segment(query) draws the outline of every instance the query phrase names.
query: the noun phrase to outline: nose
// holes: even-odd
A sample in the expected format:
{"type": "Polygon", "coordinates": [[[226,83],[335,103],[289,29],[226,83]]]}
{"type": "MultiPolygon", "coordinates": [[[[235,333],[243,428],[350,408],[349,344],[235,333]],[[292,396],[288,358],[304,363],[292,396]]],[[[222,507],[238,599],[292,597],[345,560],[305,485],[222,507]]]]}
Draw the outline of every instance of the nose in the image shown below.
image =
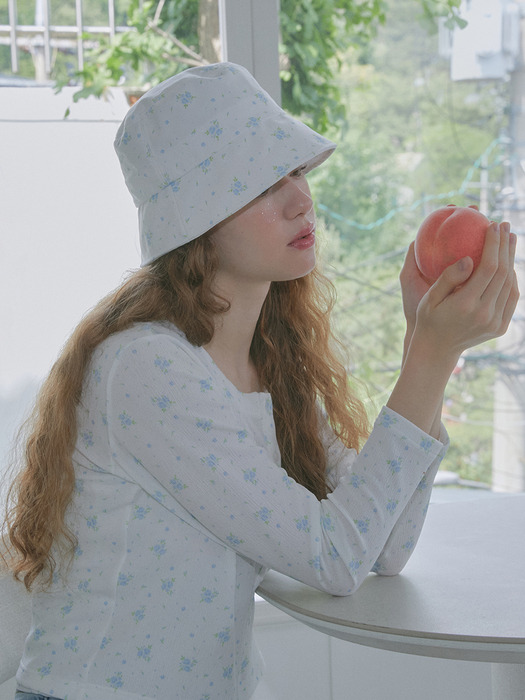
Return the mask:
{"type": "Polygon", "coordinates": [[[297,216],[308,214],[313,208],[313,202],[307,181],[304,176],[299,176],[287,175],[284,179],[282,191],[285,198],[284,210],[286,216],[291,219],[297,216]]]}

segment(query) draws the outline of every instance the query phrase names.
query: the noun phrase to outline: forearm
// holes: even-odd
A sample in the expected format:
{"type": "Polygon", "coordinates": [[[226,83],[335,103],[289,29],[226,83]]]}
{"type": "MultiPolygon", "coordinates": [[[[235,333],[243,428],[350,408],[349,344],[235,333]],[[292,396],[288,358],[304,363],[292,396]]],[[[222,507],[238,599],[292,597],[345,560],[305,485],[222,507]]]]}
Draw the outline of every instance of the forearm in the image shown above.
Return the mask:
{"type": "Polygon", "coordinates": [[[405,339],[402,368],[399,378],[387,403],[388,407],[400,414],[433,437],[439,438],[443,398],[446,385],[458,359],[454,353],[445,354],[435,350],[432,344],[428,342],[422,334],[413,334],[409,328],[405,339]]]}
{"type": "MultiPolygon", "coordinates": [[[[442,408],[444,400],[444,393],[442,393],[437,407],[429,434],[435,437],[439,437],[441,430],[442,408]]],[[[404,339],[401,367],[403,370],[414,331],[414,325],[407,322],[407,330],[404,339]]]]}

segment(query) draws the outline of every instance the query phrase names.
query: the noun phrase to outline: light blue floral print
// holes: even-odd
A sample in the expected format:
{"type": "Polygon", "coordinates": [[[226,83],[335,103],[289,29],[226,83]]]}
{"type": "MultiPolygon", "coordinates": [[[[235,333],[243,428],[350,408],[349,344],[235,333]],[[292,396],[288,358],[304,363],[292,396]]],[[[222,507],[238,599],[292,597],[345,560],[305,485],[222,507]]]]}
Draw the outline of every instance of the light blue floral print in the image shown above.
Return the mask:
{"type": "Polygon", "coordinates": [[[339,444],[328,425],[322,427],[329,459],[331,492],[321,502],[282,469],[270,395],[264,393],[242,394],[223,376],[204,349],[192,346],[171,324],[141,324],[111,337],[95,350],[78,413],[78,442],[74,457],[76,484],[73,506],[67,520],[79,543],[65,583],[60,569],[54,579],[51,596],[40,591],[34,594],[35,623],[29,636],[18,682],[65,699],[75,686],[83,700],[118,700],[121,693],[156,699],[246,700],[252,695],[261,671],[251,638],[254,590],[264,570],[271,567],[331,593],[345,595],[354,591],[372,570],[390,575],[400,570],[413,551],[423,523],[433,480],[446,447],[386,408],[359,455],[339,444]]]}

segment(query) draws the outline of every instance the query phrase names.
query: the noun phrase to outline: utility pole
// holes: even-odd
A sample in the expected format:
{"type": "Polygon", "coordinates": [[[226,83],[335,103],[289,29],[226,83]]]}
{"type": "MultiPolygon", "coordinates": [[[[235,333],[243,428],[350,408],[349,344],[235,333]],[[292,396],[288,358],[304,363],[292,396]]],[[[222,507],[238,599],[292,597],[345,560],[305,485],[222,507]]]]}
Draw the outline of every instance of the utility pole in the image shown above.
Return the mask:
{"type": "Polygon", "coordinates": [[[520,52],[515,67],[510,76],[509,153],[506,169],[505,184],[502,194],[502,208],[503,218],[511,222],[512,228],[518,237],[516,270],[522,296],[507,334],[497,342],[500,359],[498,375],[495,383],[492,488],[496,491],[514,492],[525,491],[525,0],[519,2],[520,12],[520,52]]]}

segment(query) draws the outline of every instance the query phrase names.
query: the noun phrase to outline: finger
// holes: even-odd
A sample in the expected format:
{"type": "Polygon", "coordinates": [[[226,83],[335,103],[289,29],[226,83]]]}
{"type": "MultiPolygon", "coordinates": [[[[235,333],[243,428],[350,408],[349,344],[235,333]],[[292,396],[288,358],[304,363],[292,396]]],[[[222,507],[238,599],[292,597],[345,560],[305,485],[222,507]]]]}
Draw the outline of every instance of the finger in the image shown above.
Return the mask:
{"type": "Polygon", "coordinates": [[[500,251],[501,239],[499,226],[496,222],[491,222],[487,229],[482,255],[480,262],[473,274],[468,286],[470,293],[479,298],[484,294],[498,270],[500,261],[500,251]]]}
{"type": "Polygon", "coordinates": [[[517,279],[514,267],[517,239],[515,234],[509,232],[508,259],[507,275],[498,298],[495,309],[496,313],[500,313],[504,318],[506,315],[506,310],[510,305],[515,306],[519,297],[517,279]]]}
{"type": "Polygon", "coordinates": [[[514,263],[515,245],[511,243],[510,223],[504,221],[499,227],[500,240],[498,258],[498,265],[496,270],[481,298],[485,302],[489,304],[492,302],[496,308],[499,298],[502,293],[508,295],[511,285],[507,284],[510,278],[510,274],[513,270],[514,263]]]}
{"type": "Polygon", "coordinates": [[[474,264],[470,257],[464,257],[448,267],[444,271],[428,292],[429,303],[433,306],[437,306],[447,297],[455,291],[458,287],[466,282],[472,274],[474,264]]]}

